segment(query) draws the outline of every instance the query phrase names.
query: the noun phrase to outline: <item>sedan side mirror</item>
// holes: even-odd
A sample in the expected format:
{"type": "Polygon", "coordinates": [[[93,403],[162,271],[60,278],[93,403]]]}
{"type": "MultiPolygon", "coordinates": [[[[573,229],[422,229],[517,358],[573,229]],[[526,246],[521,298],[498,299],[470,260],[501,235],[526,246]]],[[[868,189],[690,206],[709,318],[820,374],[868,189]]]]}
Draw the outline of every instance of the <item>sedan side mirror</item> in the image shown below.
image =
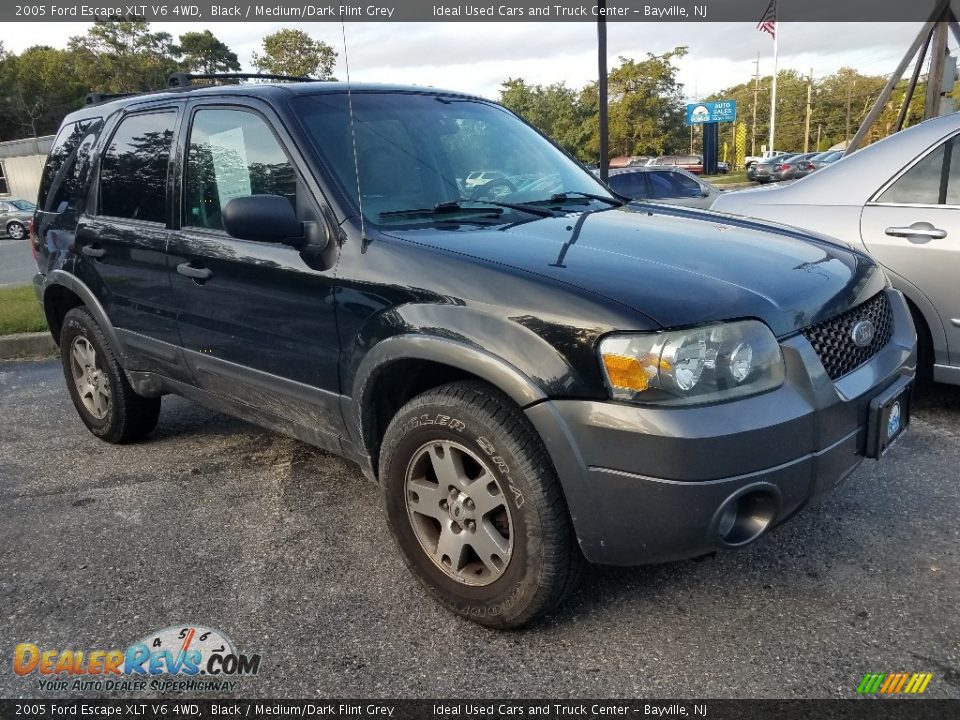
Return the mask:
{"type": "Polygon", "coordinates": [[[293,206],[287,198],[275,195],[250,195],[231,199],[222,209],[222,219],[224,228],[229,235],[237,239],[266,242],[297,244],[303,241],[304,225],[297,219],[293,206]]]}

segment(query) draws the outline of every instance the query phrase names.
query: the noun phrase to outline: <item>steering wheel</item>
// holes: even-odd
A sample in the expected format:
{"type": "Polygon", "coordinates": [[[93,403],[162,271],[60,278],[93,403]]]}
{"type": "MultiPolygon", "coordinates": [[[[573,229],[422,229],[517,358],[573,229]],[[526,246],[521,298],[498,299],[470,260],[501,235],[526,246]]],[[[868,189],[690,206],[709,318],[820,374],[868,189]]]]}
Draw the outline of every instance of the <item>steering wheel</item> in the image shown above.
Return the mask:
{"type": "Polygon", "coordinates": [[[476,189],[470,196],[469,200],[498,200],[516,191],[516,186],[511,182],[504,178],[492,180],[476,189]]]}

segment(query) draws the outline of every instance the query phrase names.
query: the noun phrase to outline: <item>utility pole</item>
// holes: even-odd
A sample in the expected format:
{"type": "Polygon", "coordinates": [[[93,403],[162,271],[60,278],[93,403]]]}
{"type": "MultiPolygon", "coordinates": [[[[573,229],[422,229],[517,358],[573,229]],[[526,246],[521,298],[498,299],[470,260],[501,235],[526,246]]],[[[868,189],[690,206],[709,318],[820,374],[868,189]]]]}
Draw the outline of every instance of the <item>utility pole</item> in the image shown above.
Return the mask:
{"type": "Polygon", "coordinates": [[[756,156],[756,136],[757,108],[759,88],[759,74],[760,52],[758,49],[757,54],[757,58],[755,62],[754,88],[754,92],[752,114],[751,137],[751,156],[756,156]]]}
{"type": "Polygon", "coordinates": [[[941,16],[935,27],[933,34],[932,47],[930,53],[930,69],[928,75],[924,115],[924,119],[936,118],[940,113],[940,108],[945,66],[945,60],[948,55],[947,39],[948,35],[948,19],[950,14],[949,5],[941,16]]]}
{"type": "Polygon", "coordinates": [[[816,148],[818,152],[820,151],[821,141],[821,136],[822,124],[818,124],[817,133],[817,141],[816,148]]]}
{"type": "Polygon", "coordinates": [[[812,77],[813,69],[811,68],[808,78],[807,89],[807,100],[806,107],[805,128],[804,149],[804,153],[809,152],[810,128],[811,113],[812,83],[813,79],[812,77]]]}
{"type": "Polygon", "coordinates": [[[606,0],[598,0],[597,6],[598,10],[597,31],[598,37],[598,83],[599,105],[599,149],[600,153],[599,164],[600,179],[605,184],[608,180],[609,162],[608,135],[609,131],[608,114],[608,84],[607,61],[607,32],[605,17],[606,0]]]}
{"type": "Polygon", "coordinates": [[[846,119],[845,142],[849,147],[850,137],[851,111],[851,100],[852,88],[855,84],[855,80],[848,80],[847,88],[846,109],[846,119]]]}

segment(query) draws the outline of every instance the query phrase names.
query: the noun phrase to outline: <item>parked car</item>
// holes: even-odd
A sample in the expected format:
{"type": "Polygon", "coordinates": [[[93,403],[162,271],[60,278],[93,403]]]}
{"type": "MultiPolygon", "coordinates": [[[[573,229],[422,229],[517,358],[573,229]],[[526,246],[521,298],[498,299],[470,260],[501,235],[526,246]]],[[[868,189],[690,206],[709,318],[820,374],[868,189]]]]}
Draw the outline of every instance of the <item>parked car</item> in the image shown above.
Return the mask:
{"type": "MultiPolygon", "coordinates": [[[[572,592],[583,560],[626,565],[684,558],[751,543],[841,481],[867,457],[880,457],[907,425],[916,340],[906,304],[868,255],[800,231],[686,208],[627,205],[558,148],[508,110],[483,98],[416,87],[311,82],[192,86],[94,103],[65,117],[48,156],[35,215],[38,294],[61,355],[67,389],[83,424],[97,437],[115,444],[143,439],[157,424],[163,394],[179,394],[354,460],[371,481],[370,502],[382,502],[398,552],[431,596],[453,612],[488,626],[512,628],[533,621],[572,592]],[[490,158],[500,158],[508,176],[539,176],[498,201],[461,195],[455,179],[488,169],[490,158]]],[[[391,551],[386,533],[372,533],[366,564],[391,551]]]]}
{"type": "Polygon", "coordinates": [[[465,183],[466,188],[470,189],[479,187],[495,180],[500,180],[505,178],[505,173],[498,171],[475,171],[470,173],[466,176],[465,183]]]}
{"type": "Polygon", "coordinates": [[[797,179],[804,176],[813,170],[813,166],[807,160],[817,153],[803,153],[775,159],[771,168],[770,175],[771,180],[778,182],[797,179]]]}
{"type": "Polygon", "coordinates": [[[778,154],[754,163],[747,168],[747,176],[748,180],[755,181],[762,184],[775,181],[774,172],[774,167],[779,163],[792,157],[792,154],[778,154]]]}
{"type": "Polygon", "coordinates": [[[926,375],[945,383],[960,384],[960,213],[960,164],[953,161],[959,154],[960,113],[922,123],[873,144],[819,170],[801,183],[762,192],[725,193],[712,206],[716,210],[769,219],[832,234],[870,252],[884,267],[894,286],[906,295],[919,330],[921,365],[926,375]]]}
{"type": "Polygon", "coordinates": [[[754,164],[773,159],[779,156],[784,156],[790,154],[786,152],[777,150],[764,151],[760,156],[746,156],[744,163],[745,167],[748,171],[754,164]]]}
{"type": "Polygon", "coordinates": [[[0,226],[11,239],[21,240],[27,237],[27,229],[35,211],[36,207],[32,202],[20,199],[0,199],[0,226]]]}
{"type": "Polygon", "coordinates": [[[637,200],[647,200],[669,204],[705,208],[709,208],[720,192],[716,187],[679,168],[670,169],[662,167],[637,167],[639,168],[615,169],[610,171],[608,183],[611,189],[621,195],[637,200]]]}
{"type": "Polygon", "coordinates": [[[636,155],[634,156],[619,156],[612,158],[609,162],[608,167],[613,168],[634,167],[646,165],[651,160],[650,156],[644,155],[636,155]]]}
{"type": "Polygon", "coordinates": [[[844,151],[840,150],[832,150],[823,152],[810,158],[810,162],[814,167],[815,170],[825,167],[841,159],[844,155],[844,151]]]}
{"type": "Polygon", "coordinates": [[[703,160],[702,156],[690,155],[669,155],[655,158],[650,166],[659,166],[678,167],[694,174],[702,174],[703,170],[703,160]]]}

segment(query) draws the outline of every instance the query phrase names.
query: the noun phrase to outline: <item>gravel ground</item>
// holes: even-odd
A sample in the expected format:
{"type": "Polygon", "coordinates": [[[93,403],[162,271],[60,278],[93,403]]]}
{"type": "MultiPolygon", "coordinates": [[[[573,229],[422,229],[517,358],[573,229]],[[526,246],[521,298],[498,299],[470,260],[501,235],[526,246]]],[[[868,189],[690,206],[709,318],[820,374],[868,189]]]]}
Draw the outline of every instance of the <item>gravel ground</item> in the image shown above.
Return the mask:
{"type": "Polygon", "coordinates": [[[223,630],[242,652],[262,654],[260,674],[241,680],[236,693],[248,697],[851,697],[865,672],[926,671],[934,673],[928,697],[960,697],[960,485],[960,390],[938,386],[918,402],[911,430],[881,463],[867,462],[842,487],[753,546],[695,561],[634,569],[592,568],[574,599],[534,629],[511,633],[486,630],[439,610],[407,573],[387,534],[378,491],[347,461],[176,398],[166,398],[158,429],[146,443],[123,447],[105,445],[84,430],[70,403],[57,362],[0,364],[0,698],[38,696],[37,676],[17,677],[11,670],[14,645],[31,641],[45,648],[123,649],[152,630],[190,622],[223,630]]]}

